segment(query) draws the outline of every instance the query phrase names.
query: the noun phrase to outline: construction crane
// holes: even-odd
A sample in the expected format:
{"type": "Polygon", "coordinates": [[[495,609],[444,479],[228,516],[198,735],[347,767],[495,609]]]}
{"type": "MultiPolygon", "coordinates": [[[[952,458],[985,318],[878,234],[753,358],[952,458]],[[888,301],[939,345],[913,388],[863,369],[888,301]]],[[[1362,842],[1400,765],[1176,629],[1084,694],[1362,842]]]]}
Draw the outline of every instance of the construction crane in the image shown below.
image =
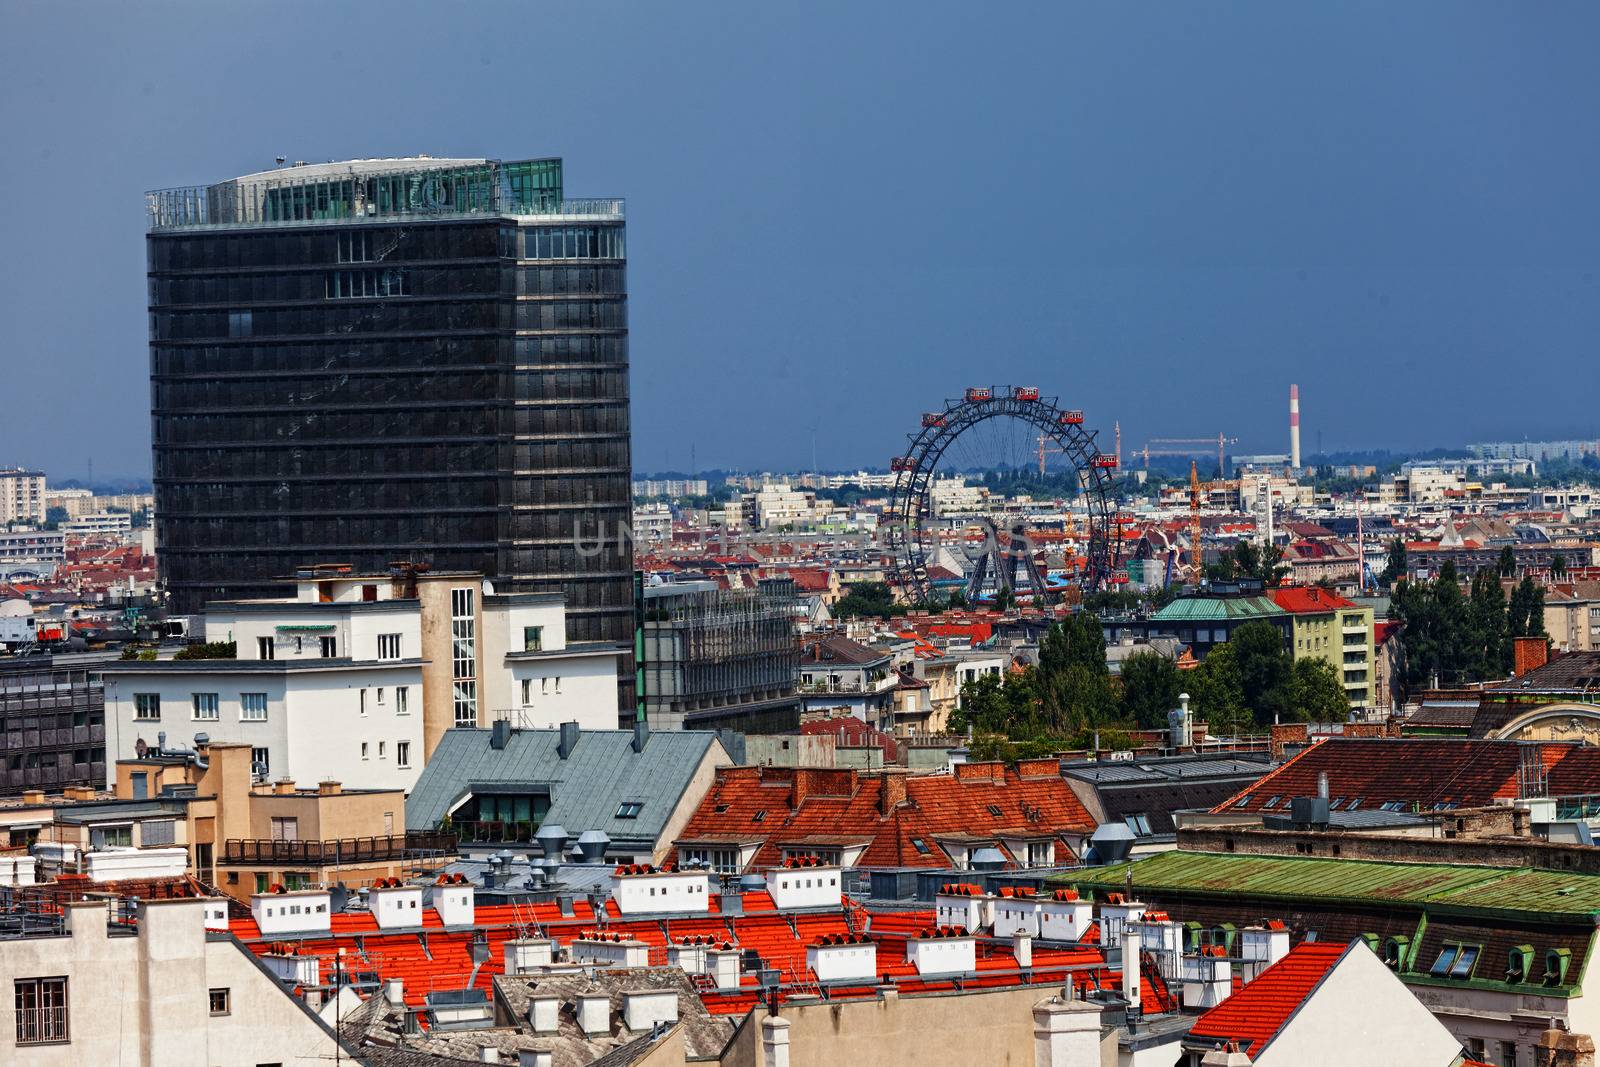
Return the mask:
{"type": "Polygon", "coordinates": [[[1154,438],[1149,440],[1141,451],[1145,469],[1149,468],[1149,456],[1193,456],[1195,452],[1194,448],[1172,447],[1151,447],[1156,446],[1215,446],[1217,450],[1219,478],[1226,474],[1225,460],[1227,447],[1238,443],[1238,438],[1220,433],[1214,437],[1181,439],[1173,438],[1154,438]]]}
{"type": "Polygon", "coordinates": [[[1203,574],[1202,528],[1200,515],[1202,494],[1218,489],[1240,490],[1239,480],[1216,480],[1204,482],[1199,481],[1197,463],[1191,459],[1190,484],[1190,563],[1192,580],[1198,584],[1203,574]]]}

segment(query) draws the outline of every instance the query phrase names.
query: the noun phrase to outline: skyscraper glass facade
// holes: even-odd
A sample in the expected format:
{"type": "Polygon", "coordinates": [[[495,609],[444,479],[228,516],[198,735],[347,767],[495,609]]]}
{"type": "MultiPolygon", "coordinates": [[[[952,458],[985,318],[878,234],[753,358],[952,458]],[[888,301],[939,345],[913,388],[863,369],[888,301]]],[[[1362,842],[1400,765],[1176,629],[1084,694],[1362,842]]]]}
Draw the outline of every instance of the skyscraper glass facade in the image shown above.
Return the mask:
{"type": "Polygon", "coordinates": [[[631,516],[625,230],[621,200],[564,201],[559,160],[500,161],[420,159],[287,167],[214,186],[151,193],[148,255],[157,548],[174,611],[196,613],[207,600],[281,593],[274,580],[314,563],[338,562],[373,570],[402,559],[486,573],[501,591],[563,590],[572,639],[632,642],[631,546],[622,534],[631,516]]]}

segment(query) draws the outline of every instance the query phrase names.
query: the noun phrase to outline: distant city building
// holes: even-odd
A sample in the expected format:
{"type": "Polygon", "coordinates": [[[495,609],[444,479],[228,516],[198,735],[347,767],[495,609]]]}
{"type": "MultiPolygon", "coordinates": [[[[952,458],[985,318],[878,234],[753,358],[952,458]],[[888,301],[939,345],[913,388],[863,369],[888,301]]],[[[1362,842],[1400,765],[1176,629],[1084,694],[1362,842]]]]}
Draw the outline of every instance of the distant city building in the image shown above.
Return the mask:
{"type": "Polygon", "coordinates": [[[112,653],[72,655],[47,655],[0,659],[0,761],[0,795],[13,795],[32,790],[58,791],[69,786],[101,785],[106,781],[105,706],[100,670],[115,659],[112,653]]]}
{"type": "Polygon", "coordinates": [[[125,512],[102,512],[87,514],[77,518],[70,519],[61,526],[62,531],[69,536],[105,536],[122,537],[132,532],[132,516],[125,512]]]}
{"type": "Polygon", "coordinates": [[[1348,600],[1331,591],[1313,586],[1294,586],[1269,589],[1267,593],[1271,600],[1290,615],[1292,620],[1291,650],[1295,659],[1322,659],[1333,667],[1340,678],[1352,707],[1359,708],[1374,702],[1374,624],[1372,608],[1348,600]]]}
{"type": "Polygon", "coordinates": [[[46,481],[44,473],[18,468],[0,469],[0,524],[19,523],[43,523],[46,517],[46,481]]]}
{"type": "MultiPolygon", "coordinates": [[[[280,576],[330,560],[372,572],[400,559],[489,575],[502,592],[562,592],[572,638],[631,643],[633,632],[630,489],[626,263],[622,200],[565,200],[560,160],[439,159],[423,156],[283,167],[214,184],[148,194],[156,545],[174,611],[194,614],[209,600],[280,595],[280,576]]],[[[623,684],[622,707],[633,707],[631,663],[623,684]]]]}
{"type": "Polygon", "coordinates": [[[632,528],[633,539],[637,542],[656,542],[670,540],[672,535],[673,515],[671,507],[664,503],[657,502],[643,504],[635,507],[632,514],[632,528]]]}
{"type": "Polygon", "coordinates": [[[1473,455],[1481,459],[1525,459],[1540,463],[1558,459],[1577,462],[1588,456],[1600,456],[1600,440],[1568,440],[1564,441],[1479,443],[1468,446],[1473,455]]]}
{"type": "Polygon", "coordinates": [[[667,497],[706,496],[709,491],[708,481],[703,479],[659,480],[650,479],[632,481],[632,492],[635,497],[667,497]]]}
{"type": "Polygon", "coordinates": [[[762,579],[755,589],[724,589],[713,581],[686,581],[646,587],[643,591],[643,699],[647,721],[656,729],[728,727],[752,733],[768,733],[795,728],[799,723],[798,660],[795,626],[799,603],[794,581],[788,578],[762,579]]]}

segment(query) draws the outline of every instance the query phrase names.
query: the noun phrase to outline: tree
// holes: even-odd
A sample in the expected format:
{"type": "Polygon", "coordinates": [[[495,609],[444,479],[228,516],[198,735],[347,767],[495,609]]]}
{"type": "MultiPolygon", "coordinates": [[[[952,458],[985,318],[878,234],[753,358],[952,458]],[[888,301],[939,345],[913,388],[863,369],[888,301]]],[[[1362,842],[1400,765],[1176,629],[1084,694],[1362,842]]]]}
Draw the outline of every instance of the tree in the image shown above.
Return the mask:
{"type": "Polygon", "coordinates": [[[1253,716],[1257,724],[1265,725],[1292,715],[1292,693],[1290,685],[1292,666],[1292,658],[1279,629],[1270,623],[1259,621],[1245,624],[1234,631],[1227,644],[1233,648],[1242,688],[1244,706],[1253,716]]]}
{"type": "Polygon", "coordinates": [[[1010,737],[1033,737],[1042,732],[1044,727],[1038,697],[1035,670],[1031,669],[1010,676],[984,675],[962,684],[961,706],[951,714],[950,725],[957,733],[970,729],[977,733],[999,734],[1010,737]]]}
{"type": "Polygon", "coordinates": [[[1512,546],[1508,544],[1502,547],[1498,558],[1497,567],[1498,574],[1502,578],[1509,578],[1514,577],[1516,570],[1516,557],[1512,546]]]}
{"type": "Polygon", "coordinates": [[[1384,586],[1389,587],[1406,576],[1408,568],[1407,552],[1403,538],[1396,537],[1389,544],[1387,564],[1378,579],[1384,586]]]}
{"type": "Polygon", "coordinates": [[[44,528],[48,530],[55,530],[62,524],[68,521],[70,517],[66,509],[59,506],[52,506],[47,508],[44,528]]]}
{"type": "Polygon", "coordinates": [[[1283,550],[1272,544],[1257,545],[1254,541],[1241,540],[1235,546],[1232,554],[1236,571],[1240,577],[1258,579],[1268,586],[1277,586],[1288,573],[1290,568],[1281,564],[1283,550]]]}
{"type": "Polygon", "coordinates": [[[1098,617],[1089,612],[1079,611],[1052,625],[1041,640],[1039,654],[1039,688],[1047,720],[1053,728],[1069,732],[1110,721],[1116,709],[1105,658],[1104,632],[1098,617]]]}
{"type": "Polygon", "coordinates": [[[1177,707],[1183,685],[1178,668],[1172,659],[1152,651],[1138,653],[1125,660],[1121,668],[1122,702],[1123,717],[1146,729],[1158,729],[1166,726],[1168,713],[1177,707]]]}
{"type": "Polygon", "coordinates": [[[1316,722],[1341,722],[1347,717],[1350,705],[1338,673],[1333,664],[1322,658],[1307,658],[1294,662],[1292,672],[1292,699],[1296,717],[1316,722]]]}
{"type": "Polygon", "coordinates": [[[1507,628],[1508,636],[1512,638],[1527,636],[1547,636],[1544,621],[1544,589],[1532,580],[1531,576],[1525,576],[1512,592],[1508,609],[1507,628]]]}
{"type": "Polygon", "coordinates": [[[1194,715],[1208,723],[1212,736],[1235,734],[1250,728],[1251,717],[1245,706],[1243,684],[1234,650],[1230,642],[1213,648],[1197,668],[1189,673],[1189,687],[1194,715]]]}
{"type": "Polygon", "coordinates": [[[1508,613],[1506,600],[1498,572],[1485,570],[1474,575],[1468,602],[1469,631],[1472,659],[1470,674],[1474,680],[1505,678],[1510,672],[1512,651],[1507,631],[1508,613]]]}
{"type": "Polygon", "coordinates": [[[1552,579],[1559,580],[1563,579],[1567,576],[1568,570],[1564,554],[1557,553],[1552,556],[1550,568],[1552,579]]]}
{"type": "Polygon", "coordinates": [[[879,582],[859,582],[851,585],[847,594],[832,607],[831,612],[834,617],[839,619],[861,616],[887,618],[894,614],[895,610],[892,591],[887,584],[879,582]]]}

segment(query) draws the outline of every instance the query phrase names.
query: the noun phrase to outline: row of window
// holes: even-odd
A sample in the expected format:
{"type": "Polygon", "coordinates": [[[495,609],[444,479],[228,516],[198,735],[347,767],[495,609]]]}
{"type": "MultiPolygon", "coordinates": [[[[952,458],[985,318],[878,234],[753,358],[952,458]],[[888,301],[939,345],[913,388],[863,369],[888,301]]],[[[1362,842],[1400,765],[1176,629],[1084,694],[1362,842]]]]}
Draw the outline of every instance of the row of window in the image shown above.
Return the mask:
{"type": "MultiPolygon", "coordinates": [[[[397,768],[405,769],[411,767],[411,742],[407,740],[395,741],[394,750],[397,768]]],[[[364,761],[369,760],[371,750],[371,742],[361,741],[359,748],[360,759],[364,761]]],[[[381,740],[376,742],[376,756],[380,761],[387,758],[387,742],[381,740]]]]}
{"type": "MultiPolygon", "coordinates": [[[[190,698],[190,717],[192,721],[216,722],[221,720],[221,707],[220,694],[215,692],[193,692],[190,698]]],[[[238,699],[238,722],[268,722],[268,693],[241,692],[238,699]]],[[[159,722],[162,717],[162,702],[160,693],[141,692],[133,694],[133,721],[159,722]]],[[[358,689],[358,710],[361,715],[368,714],[368,692],[372,693],[372,705],[379,708],[387,707],[387,691],[385,687],[358,689]]],[[[395,715],[409,715],[409,686],[396,686],[393,691],[395,715]]]]}
{"type": "Polygon", "coordinates": [[[404,296],[410,293],[408,272],[399,268],[389,268],[327,271],[324,277],[324,296],[328,299],[350,299],[404,296]]]}
{"type": "Polygon", "coordinates": [[[464,259],[469,258],[489,259],[499,257],[497,224],[487,221],[399,228],[355,226],[342,227],[333,232],[298,229],[244,233],[222,233],[155,235],[149,243],[149,269],[154,272],[251,267],[291,267],[339,262],[464,259]]]}
{"type": "MultiPolygon", "coordinates": [[[[522,401],[626,400],[630,394],[627,367],[535,367],[514,371],[492,365],[446,369],[422,367],[316,370],[299,376],[268,379],[220,378],[153,383],[152,408],[166,434],[170,428],[201,417],[219,414],[218,409],[241,409],[278,416],[289,425],[298,425],[308,407],[319,410],[344,406],[383,404],[388,411],[410,407],[426,409],[453,405],[458,418],[460,401],[482,402],[485,397],[500,396],[522,401]]],[[[492,416],[483,419],[485,426],[493,426],[492,416]]]]}
{"type": "Polygon", "coordinates": [[[152,374],[158,381],[165,376],[195,375],[204,383],[214,382],[219,374],[314,372],[331,378],[352,370],[401,369],[411,371],[433,371],[439,368],[503,365],[504,346],[510,344],[516,364],[529,368],[550,364],[627,364],[628,355],[627,337],[619,334],[576,334],[564,335],[398,338],[368,338],[358,347],[335,341],[266,342],[242,345],[156,345],[152,350],[152,374]]]}

